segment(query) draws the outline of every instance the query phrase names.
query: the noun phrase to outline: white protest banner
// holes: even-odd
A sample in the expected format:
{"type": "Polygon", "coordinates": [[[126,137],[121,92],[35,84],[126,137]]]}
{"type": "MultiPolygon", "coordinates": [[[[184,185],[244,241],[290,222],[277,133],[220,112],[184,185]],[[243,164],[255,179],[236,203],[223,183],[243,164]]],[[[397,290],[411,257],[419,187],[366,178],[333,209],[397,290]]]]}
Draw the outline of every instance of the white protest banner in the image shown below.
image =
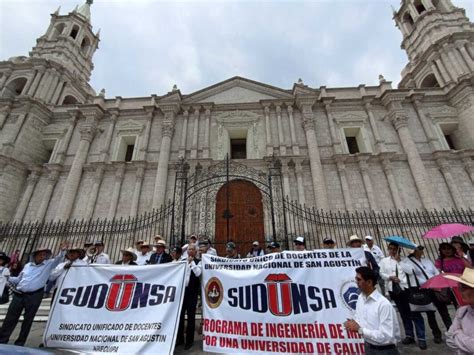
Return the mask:
{"type": "Polygon", "coordinates": [[[173,353],[179,320],[179,315],[184,292],[185,272],[186,262],[157,265],[137,266],[99,266],[73,267],[69,269],[60,288],[56,294],[44,336],[44,343],[46,347],[73,349],[88,353],[98,353],[102,352],[128,354],[138,353],[169,354],[173,353]]]}
{"type": "Polygon", "coordinates": [[[250,259],[229,259],[203,254],[203,323],[204,351],[227,353],[315,353],[350,354],[364,353],[363,339],[355,332],[348,332],[342,324],[349,318],[353,318],[359,291],[355,282],[355,269],[365,264],[365,256],[362,248],[351,249],[318,250],[303,252],[290,252],[276,253],[250,259]]]}

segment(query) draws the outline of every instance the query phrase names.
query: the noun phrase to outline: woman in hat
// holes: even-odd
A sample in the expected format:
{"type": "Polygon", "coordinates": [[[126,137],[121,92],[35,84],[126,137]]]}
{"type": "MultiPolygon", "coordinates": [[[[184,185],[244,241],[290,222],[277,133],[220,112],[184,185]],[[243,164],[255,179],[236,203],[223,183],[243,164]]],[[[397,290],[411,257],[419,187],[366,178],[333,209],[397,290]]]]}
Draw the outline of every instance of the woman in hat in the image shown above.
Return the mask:
{"type": "Polygon", "coordinates": [[[443,242],[439,246],[439,258],[435,261],[435,265],[437,269],[441,272],[462,274],[465,268],[470,266],[469,262],[464,258],[458,256],[456,248],[452,244],[443,242]]]}
{"type": "Polygon", "coordinates": [[[4,252],[0,252],[0,304],[2,304],[7,303],[9,298],[8,295],[8,286],[6,286],[6,284],[10,275],[10,272],[8,267],[7,267],[10,261],[10,259],[4,252]],[[5,292],[6,290],[5,295],[4,294],[4,290],[5,292]]]}
{"type": "Polygon", "coordinates": [[[457,281],[459,284],[459,288],[463,301],[469,305],[461,307],[457,310],[453,323],[446,335],[447,336],[446,343],[450,348],[454,350],[456,354],[463,355],[474,354],[474,282],[474,269],[466,268],[461,277],[459,277],[452,275],[442,275],[446,278],[457,281]]]}
{"type": "Polygon", "coordinates": [[[129,249],[121,250],[122,255],[122,259],[116,262],[115,264],[118,265],[135,265],[136,267],[137,263],[134,261],[137,259],[137,255],[135,253],[133,248],[127,248],[129,249]]]}

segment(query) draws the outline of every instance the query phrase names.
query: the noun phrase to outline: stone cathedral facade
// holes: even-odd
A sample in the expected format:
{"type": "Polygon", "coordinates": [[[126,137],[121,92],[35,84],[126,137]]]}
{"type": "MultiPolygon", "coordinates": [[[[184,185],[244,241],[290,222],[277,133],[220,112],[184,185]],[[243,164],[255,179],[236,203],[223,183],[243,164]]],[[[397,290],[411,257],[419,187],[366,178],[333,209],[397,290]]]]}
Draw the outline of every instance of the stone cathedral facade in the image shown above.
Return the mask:
{"type": "Polygon", "coordinates": [[[381,76],[378,86],[359,85],[345,88],[309,87],[300,80],[290,88],[279,88],[240,77],[234,77],[193,93],[183,93],[175,87],[169,93],[135,98],[118,97],[108,98],[103,91],[98,94],[89,84],[94,55],[101,35],[93,32],[90,16],[92,0],[67,14],[53,13],[49,27],[28,55],[10,58],[0,63],[0,222],[134,217],[158,207],[173,197],[177,161],[183,156],[189,164],[191,172],[211,166],[229,155],[231,159],[256,171],[267,171],[270,158],[276,156],[282,163],[282,187],[285,195],[303,204],[326,210],[360,210],[474,208],[474,27],[461,8],[457,8],[450,0],[402,0],[400,8],[392,15],[403,36],[402,48],[409,56],[397,88],[381,76]]]}

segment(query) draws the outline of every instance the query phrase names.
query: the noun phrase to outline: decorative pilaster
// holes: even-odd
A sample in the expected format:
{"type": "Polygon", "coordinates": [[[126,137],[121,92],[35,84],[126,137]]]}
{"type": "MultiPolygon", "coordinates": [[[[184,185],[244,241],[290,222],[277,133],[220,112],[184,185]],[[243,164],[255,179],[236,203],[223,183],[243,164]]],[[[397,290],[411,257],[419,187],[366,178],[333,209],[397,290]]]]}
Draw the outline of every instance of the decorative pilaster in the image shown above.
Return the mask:
{"type": "Polygon", "coordinates": [[[399,112],[391,112],[390,116],[390,120],[397,131],[404,150],[407,155],[408,162],[417,188],[424,206],[428,210],[437,208],[432,192],[430,181],[422,160],[410,133],[408,126],[408,118],[399,112]]]}
{"type": "Polygon", "coordinates": [[[297,103],[302,113],[303,127],[305,131],[308,149],[308,153],[310,160],[310,165],[313,187],[315,195],[315,202],[318,209],[328,209],[327,189],[323,172],[315,130],[314,119],[314,114],[312,110],[312,106],[315,100],[311,98],[305,99],[299,97],[297,103]]]}
{"type": "Polygon", "coordinates": [[[66,133],[64,137],[61,141],[61,144],[56,157],[56,162],[59,164],[64,164],[67,153],[68,148],[79,117],[79,112],[78,110],[74,110],[69,112],[71,116],[71,117],[68,122],[68,126],[66,130],[66,133]]]}
{"type": "Polygon", "coordinates": [[[446,83],[443,77],[443,76],[437,66],[435,62],[432,62],[431,64],[431,68],[438,82],[441,87],[445,86],[446,83]]]}
{"type": "Polygon", "coordinates": [[[367,114],[369,118],[369,122],[375,141],[376,148],[378,152],[386,152],[385,143],[381,136],[377,126],[377,122],[373,113],[372,108],[371,99],[369,98],[363,98],[364,100],[364,107],[367,114]]]}
{"type": "Polygon", "coordinates": [[[205,126],[204,133],[205,131],[204,141],[203,152],[203,156],[204,160],[209,158],[210,140],[210,122],[211,112],[210,107],[205,107],[205,126]]]}
{"type": "Polygon", "coordinates": [[[51,199],[53,191],[59,177],[60,173],[59,169],[55,169],[51,170],[48,176],[47,183],[46,187],[43,190],[43,196],[39,207],[36,214],[36,221],[43,221],[51,199]]]}
{"type": "Polygon", "coordinates": [[[27,118],[29,114],[30,108],[32,106],[28,103],[22,108],[26,112],[18,114],[18,116],[15,125],[7,140],[3,144],[2,150],[2,154],[9,156],[13,153],[14,147],[17,140],[20,135],[22,129],[27,118]]]}
{"type": "Polygon", "coordinates": [[[457,47],[461,54],[461,55],[465,62],[471,72],[474,71],[474,62],[472,58],[471,60],[471,57],[464,46],[464,43],[459,43],[459,44],[457,47]]]}
{"type": "Polygon", "coordinates": [[[174,133],[175,121],[175,116],[180,106],[171,104],[169,105],[164,105],[159,107],[163,112],[165,117],[162,123],[162,138],[155,183],[152,206],[153,209],[157,209],[165,203],[166,190],[168,174],[168,169],[171,147],[171,139],[174,133]]]}
{"type": "Polygon", "coordinates": [[[5,84],[11,75],[13,71],[11,70],[6,70],[3,74],[2,78],[1,76],[0,79],[0,90],[2,90],[5,84]]]}
{"type": "Polygon", "coordinates": [[[186,108],[183,112],[183,125],[181,134],[181,138],[179,152],[179,156],[185,158],[186,158],[186,149],[187,131],[189,112],[186,108]]]}
{"type": "Polygon", "coordinates": [[[54,105],[58,104],[58,101],[60,96],[63,89],[66,84],[66,80],[64,75],[62,73],[59,78],[59,81],[57,86],[55,90],[51,99],[51,103],[54,105]]]}
{"type": "Polygon", "coordinates": [[[66,220],[69,218],[76,196],[82,174],[83,167],[87,159],[91,143],[96,133],[98,120],[97,116],[98,112],[87,112],[88,116],[85,123],[80,128],[80,142],[66,180],[64,188],[59,204],[55,220],[57,221],[62,220],[66,220]]]}
{"type": "Polygon", "coordinates": [[[45,102],[49,103],[52,97],[59,82],[60,76],[56,71],[52,71],[52,79],[48,89],[46,92],[45,97],[45,102]]]}
{"type": "Polygon", "coordinates": [[[141,160],[145,161],[146,159],[148,148],[150,135],[151,127],[153,120],[153,119],[155,112],[154,108],[147,110],[147,114],[145,126],[145,130],[144,130],[142,138],[140,141],[141,142],[139,151],[138,158],[137,160],[141,160]]]}
{"type": "Polygon", "coordinates": [[[278,134],[279,140],[279,147],[280,155],[284,156],[285,154],[286,156],[286,147],[285,145],[283,131],[281,113],[281,104],[277,103],[276,105],[275,103],[275,109],[277,117],[278,134]]]}
{"type": "Polygon", "coordinates": [[[455,181],[451,173],[452,168],[447,159],[446,155],[442,152],[436,152],[434,155],[438,166],[440,170],[443,175],[449,190],[452,198],[457,209],[461,209],[465,208],[465,204],[461,194],[455,181]]]}
{"type": "Polygon", "coordinates": [[[347,156],[343,155],[336,155],[335,158],[338,171],[340,179],[341,185],[342,190],[345,203],[346,210],[353,210],[353,205],[352,200],[351,193],[347,179],[345,161],[347,156]]]}
{"type": "Polygon", "coordinates": [[[474,162],[471,157],[471,154],[467,153],[468,154],[463,154],[462,159],[463,165],[470,178],[471,181],[474,185],[474,162]]]}
{"type": "Polygon", "coordinates": [[[295,175],[297,183],[298,199],[300,204],[304,205],[306,203],[305,196],[303,180],[303,168],[300,161],[295,166],[295,175]]]}
{"type": "Polygon", "coordinates": [[[194,114],[193,132],[192,143],[190,159],[196,159],[197,157],[198,138],[199,128],[200,107],[198,106],[199,107],[195,107],[194,114]]]}
{"type": "Polygon", "coordinates": [[[110,116],[110,121],[103,144],[103,145],[100,152],[101,154],[101,160],[105,162],[110,160],[110,147],[112,140],[114,130],[118,119],[119,113],[118,111],[113,111],[110,116]]]}
{"type": "Polygon", "coordinates": [[[32,84],[27,92],[27,95],[30,96],[34,96],[34,95],[43,76],[45,72],[45,68],[43,67],[38,67],[32,84]]]}
{"type": "Polygon", "coordinates": [[[109,207],[108,216],[107,218],[110,220],[115,218],[117,208],[119,200],[121,189],[123,179],[125,170],[125,164],[121,163],[116,164],[115,178],[114,185],[112,193],[111,200],[109,207]]]}
{"type": "Polygon", "coordinates": [[[422,107],[421,102],[421,95],[412,94],[410,97],[414,107],[417,113],[432,151],[440,150],[441,145],[433,130],[432,124],[426,116],[422,107]]]}
{"type": "Polygon", "coordinates": [[[136,174],[136,178],[135,182],[134,189],[131,206],[130,215],[131,217],[135,217],[137,215],[141,190],[142,183],[144,175],[145,170],[144,166],[138,166],[137,169],[136,174]]]}
{"type": "Polygon", "coordinates": [[[15,222],[20,223],[22,222],[33,193],[40,176],[39,168],[31,171],[27,179],[27,185],[23,195],[17,208],[14,219],[15,222]]]}
{"type": "Polygon", "coordinates": [[[268,104],[267,103],[264,107],[265,120],[266,136],[266,144],[267,156],[272,156],[273,154],[273,148],[271,132],[271,126],[269,114],[270,114],[270,109],[268,104]]]}
{"type": "Polygon", "coordinates": [[[87,220],[92,218],[94,213],[96,203],[99,191],[103,177],[104,173],[104,166],[101,164],[96,167],[93,178],[92,185],[90,189],[87,204],[85,219],[87,220]]]}
{"type": "Polygon", "coordinates": [[[453,70],[453,66],[449,65],[450,64],[450,60],[447,55],[443,50],[440,54],[441,58],[441,62],[445,69],[449,74],[451,80],[450,81],[456,82],[457,80],[457,73],[453,70]]]}
{"type": "Polygon", "coordinates": [[[447,71],[442,60],[439,58],[437,58],[433,61],[435,61],[436,65],[440,72],[444,82],[447,85],[451,84],[453,82],[451,77],[449,73],[447,71]]]}
{"type": "Polygon", "coordinates": [[[295,122],[294,124],[293,108],[291,104],[292,103],[287,103],[287,110],[289,119],[290,129],[291,143],[292,147],[293,155],[299,155],[300,153],[299,146],[296,137],[295,122]]]}
{"type": "Polygon", "coordinates": [[[12,109],[13,103],[13,101],[9,101],[8,104],[7,104],[0,109],[0,130],[2,129],[12,109]]]}
{"type": "Polygon", "coordinates": [[[334,120],[332,114],[331,107],[331,103],[333,100],[333,98],[323,98],[323,102],[326,115],[327,116],[328,124],[330,132],[332,144],[333,144],[334,154],[341,154],[342,152],[342,145],[340,140],[340,136],[336,130],[334,123],[334,120]]]}
{"type": "Polygon", "coordinates": [[[283,162],[282,167],[283,190],[283,195],[284,197],[288,197],[289,200],[291,200],[291,195],[289,179],[289,165],[285,162],[283,162]]]}
{"type": "Polygon", "coordinates": [[[369,173],[369,167],[367,161],[370,157],[369,153],[366,155],[364,154],[358,154],[357,159],[359,167],[363,180],[364,185],[369,203],[370,210],[377,210],[376,200],[372,184],[369,173]]]}
{"type": "Polygon", "coordinates": [[[380,161],[382,165],[383,170],[388,182],[389,187],[392,197],[394,205],[397,210],[400,210],[404,208],[399,192],[399,190],[395,178],[393,174],[393,169],[391,163],[391,157],[394,153],[384,153],[379,155],[380,161]]]}
{"type": "Polygon", "coordinates": [[[36,94],[36,97],[45,101],[45,99],[46,95],[49,90],[51,83],[53,79],[52,69],[47,69],[45,73],[44,74],[39,87],[36,94]]]}

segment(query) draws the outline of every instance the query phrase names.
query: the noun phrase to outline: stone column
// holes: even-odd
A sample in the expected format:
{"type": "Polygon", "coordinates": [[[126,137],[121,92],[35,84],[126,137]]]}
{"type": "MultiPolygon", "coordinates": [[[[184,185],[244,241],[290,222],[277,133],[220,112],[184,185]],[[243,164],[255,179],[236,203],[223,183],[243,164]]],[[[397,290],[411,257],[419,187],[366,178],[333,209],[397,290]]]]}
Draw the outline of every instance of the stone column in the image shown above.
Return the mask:
{"type": "Polygon", "coordinates": [[[466,207],[461,194],[455,181],[451,173],[452,168],[447,160],[444,156],[444,152],[435,153],[436,162],[442,173],[444,177],[452,198],[454,202],[457,209],[463,209],[466,207]]]}
{"type": "Polygon", "coordinates": [[[442,63],[444,66],[444,67],[449,74],[451,78],[452,81],[455,82],[457,81],[457,77],[458,75],[455,69],[454,68],[454,63],[452,63],[453,65],[451,66],[451,60],[446,53],[442,48],[442,52],[440,54],[442,62],[442,63]]]}
{"type": "Polygon", "coordinates": [[[421,96],[416,95],[412,95],[411,100],[415,109],[417,113],[430,146],[433,152],[441,149],[441,145],[438,138],[433,131],[432,124],[426,116],[422,107],[421,102],[421,96]]]}
{"type": "Polygon", "coordinates": [[[92,185],[89,191],[85,219],[88,220],[92,218],[94,213],[96,203],[99,191],[105,170],[103,165],[98,165],[94,173],[92,185]]]}
{"type": "Polygon", "coordinates": [[[13,129],[10,133],[8,137],[3,144],[2,148],[1,153],[9,157],[13,152],[15,144],[20,134],[26,120],[29,114],[30,104],[26,104],[23,108],[26,112],[24,113],[18,114],[17,119],[15,125],[13,129]]]}
{"type": "Polygon", "coordinates": [[[438,208],[432,193],[431,184],[422,160],[410,133],[408,126],[408,118],[400,113],[392,112],[390,115],[390,119],[398,133],[401,143],[406,154],[408,161],[416,186],[421,198],[424,207],[429,210],[438,208]]]}
{"type": "Polygon", "coordinates": [[[353,210],[353,206],[350,188],[349,187],[346,174],[346,167],[344,162],[346,158],[346,156],[342,155],[337,155],[335,158],[338,171],[340,179],[341,185],[342,190],[345,203],[346,210],[353,210]]]}
{"type": "Polygon", "coordinates": [[[26,94],[33,97],[37,89],[41,79],[43,76],[45,72],[45,68],[43,67],[39,67],[36,72],[33,82],[26,94]]]}
{"type": "Polygon", "coordinates": [[[209,138],[210,134],[210,120],[211,112],[210,108],[206,107],[205,108],[205,133],[203,151],[203,156],[204,160],[209,158],[210,140],[209,138]]]}
{"type": "Polygon", "coordinates": [[[446,45],[448,52],[449,50],[448,55],[451,59],[453,62],[455,67],[460,75],[462,75],[468,72],[469,68],[463,62],[460,53],[457,51],[455,46],[451,44],[446,45]]]}
{"type": "Polygon", "coordinates": [[[36,213],[36,221],[43,221],[46,214],[49,203],[54,190],[55,186],[60,174],[59,170],[55,169],[50,171],[47,182],[47,184],[43,191],[43,196],[39,207],[36,213]]]}
{"type": "Polygon", "coordinates": [[[289,179],[289,167],[287,163],[283,161],[282,168],[283,188],[283,193],[284,197],[288,197],[289,200],[291,200],[291,195],[289,179]]]}
{"type": "Polygon", "coordinates": [[[296,164],[295,169],[295,175],[297,183],[298,199],[300,204],[304,205],[306,202],[305,198],[305,194],[303,180],[303,169],[301,163],[302,162],[300,162],[296,164]]]}
{"type": "Polygon", "coordinates": [[[57,213],[55,218],[56,222],[60,220],[64,221],[68,219],[71,213],[81,179],[83,167],[87,159],[90,146],[97,129],[97,119],[92,118],[87,120],[80,128],[80,139],[79,146],[76,152],[72,165],[70,169],[65,183],[63,192],[59,203],[57,213]]]}
{"type": "Polygon", "coordinates": [[[286,155],[286,150],[285,141],[283,133],[282,121],[281,114],[281,104],[277,103],[275,108],[277,116],[278,135],[279,139],[279,151],[281,156],[286,155]]]}
{"type": "Polygon", "coordinates": [[[110,160],[110,147],[112,140],[113,134],[118,117],[118,112],[113,112],[110,117],[110,121],[103,144],[103,145],[100,152],[101,152],[101,160],[105,162],[110,160]]]}
{"type": "Polygon", "coordinates": [[[310,166],[316,205],[318,209],[328,209],[328,205],[327,190],[323,171],[316,137],[314,119],[314,114],[312,110],[312,106],[314,103],[314,99],[303,100],[305,99],[300,99],[298,103],[302,112],[303,122],[303,127],[305,131],[308,148],[308,153],[310,160],[310,166]]]}
{"type": "Polygon", "coordinates": [[[264,108],[265,119],[266,135],[266,144],[267,156],[272,156],[273,154],[273,148],[272,139],[271,126],[270,119],[269,115],[270,111],[269,105],[265,105],[264,108]]]}
{"type": "Polygon", "coordinates": [[[470,178],[471,181],[474,185],[474,162],[471,158],[471,155],[467,154],[463,154],[462,159],[463,165],[470,178]]]}
{"type": "Polygon", "coordinates": [[[51,83],[53,79],[52,69],[47,69],[43,76],[37,91],[36,93],[36,97],[44,101],[47,93],[49,90],[51,83]]]}
{"type": "Polygon", "coordinates": [[[200,107],[198,106],[199,107],[195,107],[194,114],[193,132],[192,143],[191,153],[190,158],[192,159],[196,159],[197,157],[198,140],[199,126],[199,119],[200,113],[199,111],[200,107]]]}
{"type": "Polygon", "coordinates": [[[0,90],[2,90],[5,84],[11,75],[13,71],[9,69],[3,73],[2,77],[0,77],[0,90]]]}
{"type": "Polygon", "coordinates": [[[451,83],[453,81],[450,75],[447,71],[442,60],[438,58],[436,59],[435,60],[436,64],[439,69],[445,83],[447,85],[451,83]]]}
{"type": "Polygon", "coordinates": [[[162,138],[159,157],[154,189],[152,207],[154,209],[160,208],[165,202],[168,173],[168,167],[171,150],[171,140],[174,132],[175,120],[175,115],[179,107],[172,105],[160,107],[164,113],[164,119],[162,125],[162,138]]]}
{"type": "Polygon", "coordinates": [[[469,54],[463,44],[462,44],[457,47],[458,48],[460,52],[462,57],[464,60],[470,71],[474,71],[474,62],[471,58],[469,54]]]}
{"type": "Polygon", "coordinates": [[[49,87],[48,90],[45,95],[45,100],[48,104],[52,98],[55,91],[59,83],[60,77],[59,73],[58,73],[55,71],[53,71],[52,74],[52,79],[49,87]]]}
{"type": "Polygon", "coordinates": [[[390,155],[393,153],[387,153],[379,156],[381,161],[383,170],[387,179],[395,208],[399,210],[405,209],[404,208],[399,192],[397,184],[395,178],[393,174],[393,170],[390,159],[390,155]]]}
{"type": "Polygon", "coordinates": [[[55,90],[51,99],[51,103],[55,105],[57,105],[61,93],[63,89],[66,84],[66,82],[65,78],[63,74],[61,74],[59,80],[58,84],[55,90]]]}
{"type": "Polygon", "coordinates": [[[67,130],[66,128],[66,133],[64,137],[61,141],[61,144],[56,156],[56,162],[59,164],[64,164],[70,142],[79,116],[79,111],[75,110],[71,112],[70,111],[71,117],[69,120],[67,130]]]}
{"type": "Polygon", "coordinates": [[[27,185],[22,197],[18,206],[14,217],[14,221],[18,223],[22,222],[33,193],[40,176],[40,171],[37,169],[32,170],[27,179],[27,185]]]}
{"type": "Polygon", "coordinates": [[[340,138],[340,135],[336,128],[334,124],[334,120],[332,115],[330,103],[332,102],[332,99],[328,100],[330,101],[326,100],[323,101],[326,115],[327,115],[328,124],[330,132],[331,138],[332,143],[334,151],[334,154],[338,154],[342,153],[342,146],[340,138]]]}
{"type": "Polygon", "coordinates": [[[152,122],[153,122],[154,110],[150,110],[152,111],[148,111],[143,136],[140,140],[141,144],[140,143],[140,148],[138,156],[138,160],[146,160],[147,153],[151,128],[152,122]]]}
{"type": "Polygon", "coordinates": [[[108,217],[106,217],[110,220],[111,220],[115,218],[117,208],[119,200],[121,189],[123,178],[124,177],[125,165],[121,163],[119,163],[116,167],[114,187],[113,188],[110,205],[109,206],[108,217]]]}
{"type": "Polygon", "coordinates": [[[371,210],[377,210],[377,206],[372,184],[369,174],[369,167],[367,161],[369,159],[370,155],[358,155],[357,157],[359,168],[360,171],[362,176],[364,185],[369,203],[369,206],[371,210]]]}
{"type": "Polygon", "coordinates": [[[11,111],[13,104],[13,102],[9,102],[9,103],[1,108],[0,109],[0,130],[2,129],[11,111]]]}
{"type": "Polygon", "coordinates": [[[186,158],[186,147],[187,133],[188,119],[189,115],[189,111],[187,109],[183,111],[183,125],[181,134],[181,138],[179,152],[179,156],[185,158],[186,158]]]}
{"type": "Polygon", "coordinates": [[[141,188],[145,170],[143,166],[138,166],[136,173],[136,177],[131,206],[130,215],[131,217],[135,217],[137,215],[138,211],[141,188]]]}
{"type": "Polygon", "coordinates": [[[438,82],[441,87],[445,85],[446,83],[440,71],[437,66],[433,61],[431,64],[431,68],[438,82]]]}
{"type": "Polygon", "coordinates": [[[37,73],[37,72],[35,69],[31,78],[28,78],[27,82],[23,89],[21,93],[21,95],[27,95],[37,73]]]}
{"type": "Polygon", "coordinates": [[[375,141],[376,148],[378,152],[386,152],[385,143],[381,136],[377,126],[377,122],[374,115],[372,111],[372,104],[370,103],[370,99],[367,99],[369,100],[363,98],[364,100],[364,107],[367,114],[369,118],[369,121],[371,128],[375,141]]]}
{"type": "Polygon", "coordinates": [[[300,154],[298,142],[297,142],[295,126],[293,114],[293,108],[291,104],[287,104],[287,110],[289,119],[290,129],[291,140],[293,155],[298,155],[300,154]]]}

